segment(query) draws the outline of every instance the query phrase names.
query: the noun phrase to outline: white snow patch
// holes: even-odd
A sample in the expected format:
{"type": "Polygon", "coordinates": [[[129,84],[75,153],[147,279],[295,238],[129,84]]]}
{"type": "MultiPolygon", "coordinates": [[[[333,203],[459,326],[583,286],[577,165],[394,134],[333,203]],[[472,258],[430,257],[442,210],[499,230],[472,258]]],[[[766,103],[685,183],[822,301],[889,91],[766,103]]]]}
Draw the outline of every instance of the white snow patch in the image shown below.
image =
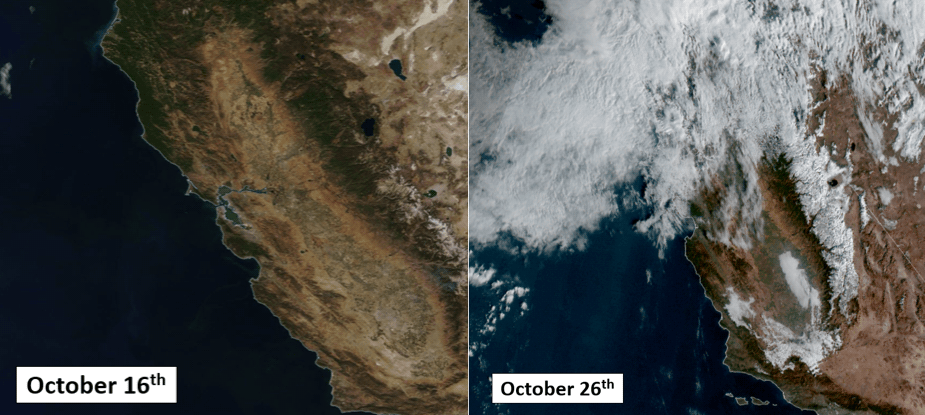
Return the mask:
{"type": "Polygon", "coordinates": [[[895,230],[898,224],[898,220],[891,220],[884,217],[882,218],[883,226],[886,230],[891,231],[895,230]]]}
{"type": "Polygon", "coordinates": [[[465,74],[447,79],[446,78],[443,82],[446,87],[450,89],[466,92],[468,92],[468,82],[469,84],[468,74],[465,74]]]}
{"type": "Polygon", "coordinates": [[[860,206],[861,225],[861,229],[864,229],[870,221],[871,218],[865,198],[866,192],[862,192],[858,197],[860,206]]]}
{"type": "Polygon", "coordinates": [[[876,190],[877,190],[882,204],[885,206],[889,205],[892,200],[894,196],[890,190],[883,187],[877,187],[876,190]]]}
{"type": "Polygon", "coordinates": [[[858,275],[853,265],[854,243],[853,235],[845,224],[844,218],[850,207],[850,199],[845,189],[845,182],[833,188],[827,184],[828,178],[838,175],[850,178],[852,173],[851,164],[846,169],[834,162],[826,151],[816,151],[815,144],[817,136],[811,135],[811,139],[787,142],[783,150],[791,157],[792,163],[790,172],[794,179],[807,222],[812,223],[812,229],[825,249],[820,254],[833,271],[828,277],[832,292],[831,303],[838,306],[843,315],[848,316],[848,302],[857,295],[858,275]]]}
{"type": "Polygon", "coordinates": [[[810,330],[798,336],[786,326],[763,314],[764,325],[767,333],[761,338],[766,342],[765,356],[774,366],[781,370],[793,369],[793,365],[787,362],[791,356],[796,356],[809,367],[810,371],[814,374],[818,374],[818,365],[827,355],[841,347],[841,340],[838,333],[832,334],[819,330],[810,330]]]}
{"type": "Polygon", "coordinates": [[[421,194],[417,188],[401,175],[400,170],[397,166],[391,166],[388,177],[378,182],[376,189],[377,193],[399,203],[403,216],[402,220],[408,224],[423,222],[425,227],[429,230],[431,235],[436,239],[435,243],[448,257],[461,259],[465,257],[465,250],[456,240],[448,224],[440,219],[434,217],[426,210],[421,194]]]}

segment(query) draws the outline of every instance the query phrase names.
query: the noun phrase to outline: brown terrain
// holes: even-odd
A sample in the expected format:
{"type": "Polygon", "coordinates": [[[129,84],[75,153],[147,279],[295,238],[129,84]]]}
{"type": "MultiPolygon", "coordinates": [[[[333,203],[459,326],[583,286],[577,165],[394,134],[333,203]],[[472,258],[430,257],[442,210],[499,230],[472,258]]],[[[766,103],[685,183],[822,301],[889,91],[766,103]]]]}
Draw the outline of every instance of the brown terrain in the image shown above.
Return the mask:
{"type": "Polygon", "coordinates": [[[467,216],[467,3],[449,0],[369,2],[365,1],[169,0],[118,0],[119,16],[104,38],[105,55],[123,68],[139,89],[138,113],[146,131],[143,138],[179,167],[190,182],[190,192],[216,205],[226,245],[238,256],[256,258],[262,271],[252,284],[256,299],[268,307],[296,339],[319,355],[318,365],[332,369],[333,403],[344,410],[414,414],[465,413],[467,406],[467,274],[464,266],[467,216]],[[393,58],[401,60],[403,81],[387,66],[393,58]],[[374,130],[366,135],[363,123],[374,130]]]}
{"type": "Polygon", "coordinates": [[[920,188],[921,163],[910,163],[893,152],[895,116],[876,109],[870,124],[882,127],[882,160],[878,156],[876,132],[866,130],[859,114],[872,109],[860,107],[850,88],[850,79],[827,80],[824,72],[819,74],[814,94],[818,105],[808,119],[808,132],[816,131],[825,116],[825,125],[815,144],[818,151],[827,151],[839,166],[851,166],[851,177],[824,178],[832,188],[843,184],[851,202],[844,220],[854,237],[854,267],[859,276],[858,296],[848,303],[846,314],[829,302],[832,296],[827,276],[832,272],[821,254],[824,249],[800,205],[789,161],[785,156],[769,157],[760,168],[759,188],[763,198],[763,226],[750,249],[734,248],[718,242],[712,236],[722,227],[740,226],[723,222],[715,213],[726,192],[741,184],[741,175],[731,169],[718,177],[712,187],[692,207],[699,228],[687,243],[688,257],[694,263],[709,297],[723,316],[721,324],[730,332],[726,362],[732,369],[776,382],[794,405],[824,413],[924,414],[925,410],[925,284],[921,271],[925,270],[925,190],[920,188]],[[767,352],[773,349],[773,328],[766,318],[779,322],[798,335],[813,328],[839,337],[842,343],[830,351],[814,370],[798,357],[792,355],[783,368],[771,364],[767,352]],[[794,253],[812,286],[820,292],[819,321],[813,322],[812,307],[801,307],[783,275],[777,256],[786,251],[794,253]],[[866,223],[862,213],[866,206],[866,223]]]}

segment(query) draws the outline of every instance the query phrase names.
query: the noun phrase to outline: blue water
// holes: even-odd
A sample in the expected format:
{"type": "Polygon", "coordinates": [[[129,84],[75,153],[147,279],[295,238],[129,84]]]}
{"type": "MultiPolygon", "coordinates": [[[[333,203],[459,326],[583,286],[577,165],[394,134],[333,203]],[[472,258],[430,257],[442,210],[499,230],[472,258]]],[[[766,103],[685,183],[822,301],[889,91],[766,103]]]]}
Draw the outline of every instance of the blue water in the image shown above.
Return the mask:
{"type": "Polygon", "coordinates": [[[535,44],[539,43],[546,32],[553,23],[553,18],[546,11],[546,4],[541,0],[514,1],[510,0],[483,0],[478,2],[478,12],[487,17],[499,39],[510,44],[521,42],[535,44]]]}
{"type": "Polygon", "coordinates": [[[363,131],[365,136],[369,137],[374,135],[375,129],[375,118],[368,118],[361,124],[361,128],[363,131]]]}
{"type": "Polygon", "coordinates": [[[113,0],[37,2],[0,1],[0,66],[11,61],[12,99],[0,96],[0,167],[4,183],[0,198],[0,264],[0,414],[208,414],[338,414],[331,405],[330,373],[314,365],[316,355],[291,338],[270,311],[253,299],[248,281],[259,273],[256,261],[238,259],[222,245],[214,208],[193,196],[183,196],[188,186],[180,171],[139,138],[142,130],[134,112],[137,96],[130,80],[100,54],[99,32],[113,18],[113,0]],[[178,405],[15,405],[14,388],[15,366],[178,366],[178,405]]]}
{"type": "Polygon", "coordinates": [[[402,70],[402,62],[398,59],[392,59],[388,64],[389,67],[397,77],[404,81],[407,79],[405,75],[403,75],[402,70]]]}
{"type": "Polygon", "coordinates": [[[513,283],[493,291],[488,285],[471,289],[470,313],[471,317],[470,337],[473,342],[486,342],[489,346],[470,360],[471,397],[470,414],[508,413],[513,414],[726,414],[796,414],[802,411],[786,403],[776,385],[742,374],[733,374],[722,364],[728,333],[718,325],[720,316],[706,297],[692,266],[684,256],[684,240],[680,238],[671,242],[662,261],[650,239],[633,231],[631,223],[642,216],[644,212],[633,212],[604,222],[600,230],[590,235],[588,248],[584,251],[550,255],[512,255],[510,249],[487,248],[475,251],[472,261],[496,268],[501,279],[516,279],[516,285],[531,288],[526,298],[529,309],[521,318],[511,313],[500,322],[494,335],[482,336],[479,331],[492,305],[497,305],[501,293],[513,283]],[[625,403],[621,404],[553,405],[527,404],[491,405],[489,375],[504,372],[523,373],[623,373],[625,403]],[[756,397],[778,406],[740,406],[725,394],[730,392],[739,397],[756,397]],[[645,270],[652,274],[649,282],[645,270]]]}
{"type": "MultiPolygon", "coordinates": [[[[504,285],[493,289],[490,284],[470,289],[470,342],[475,349],[470,360],[470,413],[475,414],[740,414],[788,414],[807,413],[787,403],[776,385],[746,375],[731,373],[723,362],[728,333],[719,326],[720,315],[708,300],[693,268],[684,255],[684,238],[671,241],[662,258],[650,239],[633,231],[633,222],[647,217],[646,211],[633,211],[603,221],[599,230],[588,236],[587,249],[553,254],[522,253],[520,243],[508,237],[496,246],[475,249],[469,263],[496,269],[495,283],[504,281],[504,285]],[[624,373],[624,404],[551,405],[527,404],[491,405],[491,373],[624,373]],[[491,332],[482,333],[493,306],[498,307],[505,291],[516,286],[530,289],[525,298],[516,300],[491,332]],[[754,397],[772,403],[767,406],[739,406],[727,393],[740,397],[754,397]],[[528,309],[521,314],[520,301],[525,301],[528,309]]],[[[490,0],[478,3],[477,11],[488,18],[501,42],[539,44],[554,24],[541,3],[531,0],[490,0]]],[[[646,192],[643,181],[616,191],[646,192]]],[[[474,160],[490,164],[490,154],[479,154],[474,160]]]]}

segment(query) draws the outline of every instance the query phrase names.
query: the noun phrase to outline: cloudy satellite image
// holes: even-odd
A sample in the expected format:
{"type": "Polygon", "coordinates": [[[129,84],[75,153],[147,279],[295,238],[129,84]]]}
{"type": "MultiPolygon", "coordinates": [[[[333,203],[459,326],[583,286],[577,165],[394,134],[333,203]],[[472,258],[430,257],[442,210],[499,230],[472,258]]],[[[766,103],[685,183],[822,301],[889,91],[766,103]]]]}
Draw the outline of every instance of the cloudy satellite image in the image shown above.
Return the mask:
{"type": "Polygon", "coordinates": [[[490,395],[491,373],[624,372],[627,402],[619,405],[573,406],[575,413],[800,413],[925,413],[925,246],[922,143],[925,127],[925,4],[913,1],[523,1],[487,1],[470,3],[470,356],[472,413],[559,413],[561,406],[492,405],[490,395]]]}
{"type": "Polygon", "coordinates": [[[517,415],[608,414],[925,414],[925,72],[925,1],[905,0],[102,0],[63,1],[0,0],[0,165],[8,186],[0,196],[0,339],[0,414],[441,414],[517,415]],[[619,399],[563,403],[498,403],[495,379],[549,375],[618,376],[619,399]],[[98,378],[109,369],[162,368],[170,381],[149,395],[116,396],[140,402],[173,388],[164,404],[105,404],[113,393],[69,391],[63,372],[98,378]],[[94,404],[50,404],[52,398],[84,400],[94,404]],[[55,380],[38,378],[36,368],[58,374],[55,380]]]}

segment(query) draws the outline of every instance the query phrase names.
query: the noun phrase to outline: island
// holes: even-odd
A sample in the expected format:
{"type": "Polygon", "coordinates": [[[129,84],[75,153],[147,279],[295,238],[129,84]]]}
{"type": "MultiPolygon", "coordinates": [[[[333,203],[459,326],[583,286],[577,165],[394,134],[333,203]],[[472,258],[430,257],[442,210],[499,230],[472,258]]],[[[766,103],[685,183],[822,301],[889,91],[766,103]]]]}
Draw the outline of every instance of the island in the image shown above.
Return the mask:
{"type": "Polygon", "coordinates": [[[727,167],[689,208],[698,228],[687,241],[687,257],[694,265],[709,298],[722,314],[721,324],[729,333],[725,363],[733,370],[775,382],[792,404],[824,414],[861,413],[896,414],[925,412],[925,289],[922,273],[925,262],[925,210],[925,189],[919,189],[918,154],[902,156],[894,125],[898,116],[880,108],[860,108],[848,78],[831,79],[821,70],[813,76],[813,112],[807,116],[804,146],[766,152],[757,169],[757,187],[763,203],[754,224],[729,219],[729,201],[741,196],[749,181],[738,163],[727,167]]]}

